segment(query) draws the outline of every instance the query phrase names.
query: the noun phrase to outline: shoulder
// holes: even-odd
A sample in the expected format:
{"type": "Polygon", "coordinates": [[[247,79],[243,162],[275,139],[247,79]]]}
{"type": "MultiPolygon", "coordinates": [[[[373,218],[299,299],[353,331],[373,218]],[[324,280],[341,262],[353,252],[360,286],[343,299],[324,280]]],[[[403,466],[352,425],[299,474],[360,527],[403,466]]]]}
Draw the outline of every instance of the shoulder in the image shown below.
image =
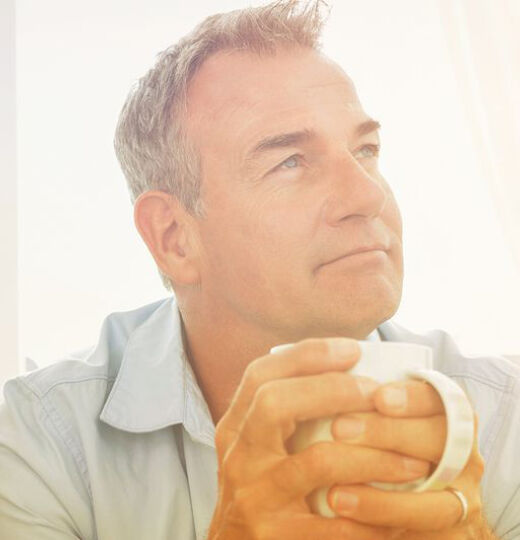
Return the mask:
{"type": "Polygon", "coordinates": [[[16,447],[18,441],[25,439],[25,444],[30,444],[31,433],[35,434],[33,444],[38,445],[37,431],[44,429],[46,436],[65,441],[69,450],[74,447],[79,438],[78,433],[87,425],[96,422],[120,368],[128,342],[133,332],[138,328],[165,302],[172,302],[170,297],[131,311],[111,313],[104,319],[97,344],[89,349],[69,355],[53,364],[19,376],[6,382],[3,391],[3,400],[0,404],[0,432],[5,433],[0,438],[6,445],[16,447]]]}
{"type": "Polygon", "coordinates": [[[16,389],[24,388],[37,399],[41,400],[56,392],[62,391],[66,388],[75,389],[83,383],[87,383],[91,381],[100,381],[103,388],[116,378],[123,358],[125,349],[132,333],[142,324],[165,302],[172,302],[168,298],[128,311],[110,313],[103,321],[98,341],[95,346],[72,353],[50,365],[19,376],[6,383],[4,393],[6,401],[16,393],[16,389]]]}
{"type": "Polygon", "coordinates": [[[497,355],[470,356],[462,353],[452,337],[445,331],[438,329],[432,330],[424,334],[414,333],[394,322],[389,321],[380,325],[379,330],[384,340],[414,343],[430,346],[433,350],[434,368],[453,378],[473,381],[478,385],[494,388],[500,392],[512,393],[520,391],[518,384],[520,380],[520,366],[505,358],[497,355]]]}

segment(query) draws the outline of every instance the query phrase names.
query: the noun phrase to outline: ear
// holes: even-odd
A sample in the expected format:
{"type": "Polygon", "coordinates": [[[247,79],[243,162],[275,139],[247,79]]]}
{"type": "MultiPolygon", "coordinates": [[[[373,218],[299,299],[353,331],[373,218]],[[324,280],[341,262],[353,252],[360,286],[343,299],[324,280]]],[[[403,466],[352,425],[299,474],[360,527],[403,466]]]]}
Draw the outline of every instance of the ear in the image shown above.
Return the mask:
{"type": "Polygon", "coordinates": [[[199,283],[200,277],[196,236],[197,232],[194,219],[173,195],[160,191],[148,191],[141,194],[134,203],[134,222],[161,272],[169,277],[174,285],[193,285],[199,283]]]}

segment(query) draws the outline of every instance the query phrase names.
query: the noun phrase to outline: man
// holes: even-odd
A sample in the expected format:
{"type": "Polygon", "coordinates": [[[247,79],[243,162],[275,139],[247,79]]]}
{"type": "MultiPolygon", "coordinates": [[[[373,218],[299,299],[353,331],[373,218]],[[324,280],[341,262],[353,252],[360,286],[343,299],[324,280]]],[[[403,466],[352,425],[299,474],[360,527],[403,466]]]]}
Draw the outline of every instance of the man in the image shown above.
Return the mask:
{"type": "Polygon", "coordinates": [[[400,301],[403,276],[400,215],[391,190],[378,169],[378,124],[364,112],[348,75],[319,52],[317,42],[321,26],[320,3],[283,2],[211,17],[163,55],[127,99],[117,130],[116,149],[135,201],[135,223],[175,297],[130,312],[111,314],[105,322],[99,342],[91,352],[8,382],[0,415],[0,532],[8,539],[192,539],[229,540],[270,539],[520,539],[520,473],[514,457],[520,448],[519,370],[503,359],[464,359],[445,333],[416,336],[389,322],[400,301]],[[457,490],[425,493],[382,492],[366,485],[372,481],[405,482],[425,475],[441,456],[447,427],[440,399],[428,384],[409,382],[382,386],[347,373],[360,356],[357,339],[419,342],[434,347],[435,366],[464,386],[479,418],[478,441],[465,469],[452,485],[457,490]],[[288,456],[285,443],[300,419],[338,414],[333,427],[335,441],[288,456]],[[330,485],[329,502],[340,516],[330,520],[310,513],[305,497],[315,488],[330,485]],[[289,341],[297,345],[284,353],[268,354],[272,346],[289,341]]]}

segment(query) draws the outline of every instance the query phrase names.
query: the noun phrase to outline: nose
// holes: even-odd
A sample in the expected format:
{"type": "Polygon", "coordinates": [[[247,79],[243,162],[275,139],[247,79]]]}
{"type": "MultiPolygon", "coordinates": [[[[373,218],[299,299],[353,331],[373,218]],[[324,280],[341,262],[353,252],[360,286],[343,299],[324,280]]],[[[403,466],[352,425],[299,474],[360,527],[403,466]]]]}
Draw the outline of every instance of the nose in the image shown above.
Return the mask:
{"type": "Polygon", "coordinates": [[[340,156],[330,162],[331,166],[328,175],[327,188],[329,192],[324,207],[325,220],[331,225],[336,225],[344,219],[354,216],[359,216],[369,218],[374,218],[382,214],[387,203],[388,193],[379,177],[366,169],[349,153],[342,152],[340,156]]]}

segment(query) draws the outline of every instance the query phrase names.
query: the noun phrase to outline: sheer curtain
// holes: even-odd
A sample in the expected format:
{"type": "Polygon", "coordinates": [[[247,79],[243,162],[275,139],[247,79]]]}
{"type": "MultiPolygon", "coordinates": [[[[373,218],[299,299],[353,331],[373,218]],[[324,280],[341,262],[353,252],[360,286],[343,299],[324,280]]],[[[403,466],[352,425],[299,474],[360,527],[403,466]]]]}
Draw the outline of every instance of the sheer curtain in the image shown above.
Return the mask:
{"type": "Polygon", "coordinates": [[[445,35],[467,120],[471,127],[477,152],[490,187],[494,202],[507,242],[511,249],[520,276],[520,2],[516,0],[437,0],[445,35]]]}

